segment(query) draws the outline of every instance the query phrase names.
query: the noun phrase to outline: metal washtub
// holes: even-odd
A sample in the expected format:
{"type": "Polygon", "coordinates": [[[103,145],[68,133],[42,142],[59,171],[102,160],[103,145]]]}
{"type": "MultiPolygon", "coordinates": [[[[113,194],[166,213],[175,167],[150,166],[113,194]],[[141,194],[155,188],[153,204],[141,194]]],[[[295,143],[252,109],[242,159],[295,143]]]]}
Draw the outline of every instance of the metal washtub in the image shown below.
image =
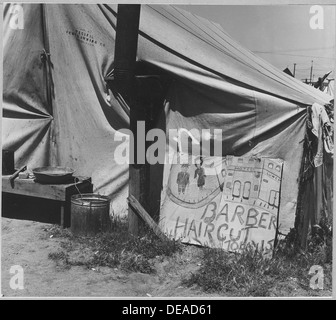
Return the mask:
{"type": "Polygon", "coordinates": [[[47,184],[57,184],[68,183],[73,181],[73,173],[76,171],[71,168],[67,167],[62,167],[58,166],[56,167],[41,167],[33,169],[32,171],[35,177],[36,182],[47,184]]]}

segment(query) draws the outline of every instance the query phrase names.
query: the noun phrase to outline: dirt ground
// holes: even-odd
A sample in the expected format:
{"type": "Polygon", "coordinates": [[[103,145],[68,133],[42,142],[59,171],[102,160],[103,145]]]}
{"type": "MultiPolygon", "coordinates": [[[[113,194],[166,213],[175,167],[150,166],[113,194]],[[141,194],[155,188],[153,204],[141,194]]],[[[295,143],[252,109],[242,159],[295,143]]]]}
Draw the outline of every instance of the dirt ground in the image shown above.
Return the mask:
{"type": "Polygon", "coordinates": [[[60,239],[47,236],[46,230],[52,225],[33,221],[2,218],[2,233],[1,237],[2,253],[1,262],[2,294],[6,297],[173,297],[190,297],[194,296],[203,297],[215,295],[207,295],[195,289],[182,287],[180,283],[182,277],[199,268],[200,260],[198,247],[188,246],[183,255],[178,258],[167,258],[163,261],[158,262],[156,266],[157,273],[153,275],[138,273],[126,273],[114,268],[101,267],[93,270],[80,266],[73,266],[68,269],[59,267],[56,262],[48,258],[48,253],[57,251],[60,247],[60,239]],[[22,266],[24,273],[24,289],[11,290],[10,283],[11,275],[10,268],[14,265],[22,266]]]}
{"type": "MultiPolygon", "coordinates": [[[[181,286],[181,280],[198,270],[202,262],[202,250],[195,246],[185,245],[182,252],[170,257],[163,257],[155,263],[156,274],[128,273],[116,268],[103,267],[90,269],[83,266],[72,266],[68,268],[64,268],[48,257],[49,253],[57,252],[61,247],[62,238],[50,236],[49,230],[54,225],[47,223],[1,217],[1,292],[4,297],[106,297],[128,298],[133,297],[139,298],[162,297],[173,297],[177,298],[194,297],[201,298],[220,297],[215,294],[208,294],[195,287],[188,288],[181,286]],[[10,285],[11,277],[10,268],[16,264],[23,268],[24,276],[23,289],[13,290],[10,285]]],[[[271,296],[292,296],[301,297],[310,295],[297,284],[295,279],[290,279],[283,283],[279,283],[272,289],[271,296]]],[[[317,296],[331,297],[332,293],[329,289],[313,293],[317,296]]]]}

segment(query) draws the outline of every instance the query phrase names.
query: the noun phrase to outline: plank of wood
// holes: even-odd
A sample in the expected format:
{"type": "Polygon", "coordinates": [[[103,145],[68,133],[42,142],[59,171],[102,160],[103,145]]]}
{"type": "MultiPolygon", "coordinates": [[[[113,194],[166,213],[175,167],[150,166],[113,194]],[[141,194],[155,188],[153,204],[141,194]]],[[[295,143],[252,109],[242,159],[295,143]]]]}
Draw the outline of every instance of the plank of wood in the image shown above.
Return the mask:
{"type": "Polygon", "coordinates": [[[133,208],[135,212],[153,231],[161,240],[165,241],[168,239],[164,233],[163,233],[155,222],[147,212],[133,195],[129,195],[128,199],[129,203],[133,208]]]}
{"type": "MultiPolygon", "coordinates": [[[[61,184],[57,185],[36,183],[33,179],[15,179],[13,187],[9,180],[9,176],[2,176],[2,192],[5,192],[15,194],[35,197],[54,200],[61,201],[66,201],[66,192],[69,187],[74,187],[74,183],[68,184],[61,184]]],[[[77,182],[77,187],[80,188],[83,181],[77,182]]]]}
{"type": "Polygon", "coordinates": [[[64,186],[62,187],[54,185],[47,185],[36,183],[31,179],[17,179],[12,187],[9,180],[3,177],[2,180],[2,192],[5,192],[15,194],[28,196],[61,201],[65,201],[65,190],[64,186]]]}

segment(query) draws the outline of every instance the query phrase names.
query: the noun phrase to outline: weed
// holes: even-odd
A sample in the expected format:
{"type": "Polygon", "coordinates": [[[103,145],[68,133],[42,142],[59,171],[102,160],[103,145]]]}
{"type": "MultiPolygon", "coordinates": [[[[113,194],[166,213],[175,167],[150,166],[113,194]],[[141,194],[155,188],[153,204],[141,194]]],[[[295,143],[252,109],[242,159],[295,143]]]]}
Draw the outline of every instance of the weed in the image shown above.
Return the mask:
{"type": "Polygon", "coordinates": [[[315,240],[311,239],[310,241],[315,241],[315,245],[311,243],[310,248],[307,252],[298,252],[294,250],[293,243],[293,233],[284,241],[279,243],[272,259],[265,258],[262,253],[248,246],[242,253],[232,253],[221,250],[223,249],[204,248],[204,262],[198,271],[182,281],[183,285],[191,287],[196,285],[206,292],[223,294],[234,296],[256,296],[260,297],[269,296],[275,292],[277,287],[287,283],[287,288],[294,292],[300,290],[304,290],[309,295],[316,295],[316,292],[309,288],[309,282],[311,277],[308,270],[314,265],[321,265],[324,270],[326,289],[330,289],[331,283],[331,257],[329,252],[331,252],[331,242],[327,242],[329,235],[321,242],[317,244],[315,240]]]}
{"type": "Polygon", "coordinates": [[[125,271],[129,271],[147,273],[155,273],[152,259],[158,256],[170,256],[181,249],[180,243],[168,239],[164,241],[160,240],[150,229],[144,228],[140,237],[135,237],[129,234],[127,221],[119,218],[113,218],[111,225],[111,232],[101,233],[93,237],[76,236],[72,235],[70,231],[64,232],[59,230],[60,228],[56,226],[47,231],[59,237],[63,237],[61,245],[66,254],[66,259],[58,252],[50,254],[49,258],[54,260],[61,259],[68,265],[80,265],[89,268],[102,266],[114,268],[117,267],[125,271]]]}
{"type": "Polygon", "coordinates": [[[63,251],[56,251],[58,252],[53,252],[48,254],[48,258],[52,260],[57,261],[64,260],[64,261],[68,260],[68,255],[63,251]]]}
{"type": "MultiPolygon", "coordinates": [[[[252,296],[256,297],[300,295],[318,295],[317,291],[309,288],[311,276],[308,272],[313,265],[322,265],[324,272],[324,290],[331,290],[332,278],[332,231],[331,227],[320,223],[320,228],[313,229],[309,237],[307,251],[300,250],[297,245],[297,237],[295,230],[291,230],[285,239],[278,242],[272,258],[267,258],[260,252],[248,246],[240,253],[227,252],[221,249],[202,247],[203,261],[197,270],[182,280],[182,285],[189,287],[198,287],[207,293],[216,293],[227,296],[252,296]]],[[[182,251],[182,243],[172,240],[161,241],[150,229],[144,228],[138,238],[129,234],[127,221],[115,218],[112,222],[111,232],[99,234],[93,237],[74,236],[68,231],[55,227],[49,230],[56,237],[60,237],[62,250],[49,254],[49,258],[66,266],[83,266],[89,268],[96,268],[100,266],[120,269],[127,272],[140,272],[150,274],[155,272],[154,263],[154,258],[172,256],[176,253],[182,251]]]]}
{"type": "Polygon", "coordinates": [[[48,254],[48,258],[56,262],[57,267],[61,267],[66,269],[70,267],[69,260],[69,256],[66,252],[62,251],[55,251],[57,252],[52,252],[48,254]]]}
{"type": "Polygon", "coordinates": [[[47,231],[47,235],[50,239],[50,237],[59,238],[71,238],[72,236],[70,230],[62,228],[61,227],[57,225],[54,225],[49,228],[43,230],[47,231]]]}

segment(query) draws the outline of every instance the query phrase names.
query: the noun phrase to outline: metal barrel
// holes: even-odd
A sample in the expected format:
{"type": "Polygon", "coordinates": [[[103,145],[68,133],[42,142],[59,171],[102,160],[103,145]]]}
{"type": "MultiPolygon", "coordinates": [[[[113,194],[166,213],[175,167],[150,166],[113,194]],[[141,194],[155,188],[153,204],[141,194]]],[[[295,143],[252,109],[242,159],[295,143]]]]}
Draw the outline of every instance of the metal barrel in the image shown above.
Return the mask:
{"type": "Polygon", "coordinates": [[[76,235],[94,235],[100,232],[108,232],[110,229],[111,223],[109,215],[110,205],[110,200],[108,197],[97,194],[88,193],[86,194],[76,194],[71,197],[71,232],[76,235]]]}

